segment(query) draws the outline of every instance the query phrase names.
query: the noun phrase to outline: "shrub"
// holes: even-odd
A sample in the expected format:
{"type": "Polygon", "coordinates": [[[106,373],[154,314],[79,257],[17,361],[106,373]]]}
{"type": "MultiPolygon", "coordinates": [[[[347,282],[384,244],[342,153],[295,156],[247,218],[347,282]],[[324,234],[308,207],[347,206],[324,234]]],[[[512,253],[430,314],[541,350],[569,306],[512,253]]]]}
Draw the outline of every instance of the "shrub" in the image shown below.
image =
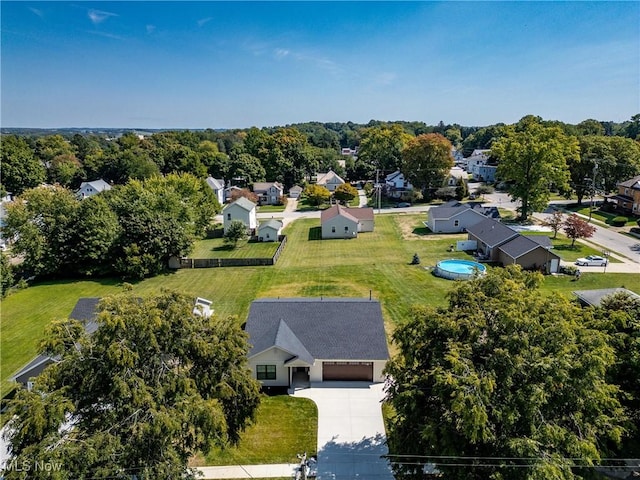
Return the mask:
{"type": "Polygon", "coordinates": [[[560,269],[560,273],[566,274],[567,275],[574,276],[578,270],[577,266],[573,266],[569,265],[570,266],[561,266],[560,269]]]}
{"type": "Polygon", "coordinates": [[[621,227],[627,224],[628,219],[627,217],[620,216],[613,218],[611,221],[612,226],[621,227]]]}

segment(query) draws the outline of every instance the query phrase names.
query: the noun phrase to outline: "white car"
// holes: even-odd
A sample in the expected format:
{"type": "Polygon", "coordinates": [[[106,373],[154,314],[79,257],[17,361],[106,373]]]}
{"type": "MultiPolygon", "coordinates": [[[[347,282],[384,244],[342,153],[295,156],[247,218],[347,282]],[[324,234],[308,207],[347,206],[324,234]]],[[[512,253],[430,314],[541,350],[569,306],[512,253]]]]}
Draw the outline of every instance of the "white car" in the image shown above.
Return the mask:
{"type": "Polygon", "coordinates": [[[606,258],[599,256],[594,255],[590,255],[584,258],[579,258],[575,263],[580,266],[603,266],[607,265],[608,261],[606,258]]]}

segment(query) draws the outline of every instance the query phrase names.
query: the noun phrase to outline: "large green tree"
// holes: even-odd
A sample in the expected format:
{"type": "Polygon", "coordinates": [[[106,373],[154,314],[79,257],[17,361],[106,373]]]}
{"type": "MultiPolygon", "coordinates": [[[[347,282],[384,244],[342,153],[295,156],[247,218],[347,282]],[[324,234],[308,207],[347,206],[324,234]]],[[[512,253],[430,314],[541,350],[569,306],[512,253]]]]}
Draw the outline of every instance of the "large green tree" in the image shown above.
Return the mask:
{"type": "Polygon", "coordinates": [[[506,134],[491,145],[491,155],[499,159],[497,177],[510,184],[509,192],[512,198],[520,200],[520,219],[527,219],[531,212],[543,209],[548,203],[552,187],[566,192],[569,188],[569,175],[568,162],[579,157],[579,146],[576,138],[567,136],[560,127],[544,125],[539,117],[526,116],[517,124],[506,128],[506,134]]]}
{"type": "Polygon", "coordinates": [[[405,175],[416,188],[424,190],[429,194],[441,187],[448,172],[454,164],[451,152],[451,142],[441,134],[435,133],[421,134],[410,140],[402,152],[402,169],[405,175]]]}
{"type": "Polygon", "coordinates": [[[640,458],[640,299],[632,296],[625,292],[617,292],[612,295],[605,297],[596,311],[596,319],[594,326],[603,330],[610,335],[611,341],[616,353],[616,361],[609,371],[609,381],[619,386],[623,393],[621,402],[626,410],[629,424],[625,437],[621,445],[620,453],[623,458],[640,458]]]}
{"type": "Polygon", "coordinates": [[[28,472],[10,468],[5,474],[6,480],[53,478],[64,480],[84,478],[161,479],[196,478],[187,463],[196,453],[209,451],[210,446],[236,442],[259,404],[259,385],[251,376],[247,364],[248,339],[235,319],[207,318],[193,314],[193,298],[174,292],[163,292],[144,299],[124,294],[102,299],[97,320],[98,329],[90,336],[76,320],[55,321],[48,330],[41,348],[43,353],[58,357],[59,361],[46,369],[37,379],[33,391],[21,390],[11,404],[10,448],[17,465],[36,459],[44,464],[58,464],[61,469],[53,474],[42,469],[28,472]]]}
{"type": "Polygon", "coordinates": [[[594,136],[579,136],[580,156],[572,158],[568,161],[571,178],[571,185],[578,198],[578,203],[581,203],[584,197],[590,197],[594,185],[597,192],[605,194],[616,190],[616,184],[640,173],[640,143],[631,139],[622,137],[594,136]]]}
{"type": "Polygon", "coordinates": [[[414,473],[422,468],[413,461],[432,463],[449,479],[490,479],[513,480],[573,479],[575,466],[596,464],[608,454],[602,451],[603,442],[617,442],[622,434],[623,413],[617,397],[618,388],[606,382],[605,375],[616,359],[606,334],[587,325],[593,315],[563,297],[544,295],[536,288],[542,280],[541,274],[523,272],[516,265],[490,271],[486,276],[457,285],[449,295],[448,305],[442,308],[416,307],[410,320],[395,331],[393,338],[399,351],[386,368],[390,375],[387,400],[395,411],[390,428],[389,442],[391,454],[404,454],[397,469],[402,473],[414,473]]]}
{"type": "MultiPolygon", "coordinates": [[[[390,173],[400,168],[402,163],[402,152],[412,136],[405,131],[401,125],[390,125],[374,126],[363,131],[358,153],[358,162],[368,165],[370,170],[374,171],[378,169],[385,173],[390,173]]],[[[368,176],[361,179],[371,179],[368,176]]]]}
{"type": "Polygon", "coordinates": [[[1,165],[1,181],[4,188],[15,195],[19,195],[25,190],[36,187],[45,181],[46,175],[46,171],[42,162],[35,156],[33,151],[24,138],[19,137],[12,135],[3,135],[0,137],[1,165]]]}
{"type": "Polygon", "coordinates": [[[6,206],[7,213],[3,233],[6,237],[15,239],[11,249],[13,254],[23,256],[24,260],[21,266],[26,272],[36,275],[49,275],[64,271],[69,264],[69,259],[66,254],[80,202],[75,197],[71,191],[59,186],[42,187],[29,189],[14,201],[6,206]]]}

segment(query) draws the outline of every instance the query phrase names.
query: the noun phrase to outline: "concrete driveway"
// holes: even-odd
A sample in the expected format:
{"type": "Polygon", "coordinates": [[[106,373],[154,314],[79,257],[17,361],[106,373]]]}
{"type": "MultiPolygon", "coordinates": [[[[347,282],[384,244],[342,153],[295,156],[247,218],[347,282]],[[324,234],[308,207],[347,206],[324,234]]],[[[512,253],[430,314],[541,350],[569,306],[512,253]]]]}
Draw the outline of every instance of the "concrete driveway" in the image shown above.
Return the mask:
{"type": "Polygon", "coordinates": [[[386,460],[380,457],[388,452],[380,402],[384,396],[383,384],[371,384],[363,382],[324,382],[312,384],[311,388],[296,391],[293,395],[314,400],[318,408],[318,458],[317,471],[319,480],[333,479],[337,480],[346,479],[352,480],[358,478],[376,480],[393,480],[393,476],[386,460]]]}

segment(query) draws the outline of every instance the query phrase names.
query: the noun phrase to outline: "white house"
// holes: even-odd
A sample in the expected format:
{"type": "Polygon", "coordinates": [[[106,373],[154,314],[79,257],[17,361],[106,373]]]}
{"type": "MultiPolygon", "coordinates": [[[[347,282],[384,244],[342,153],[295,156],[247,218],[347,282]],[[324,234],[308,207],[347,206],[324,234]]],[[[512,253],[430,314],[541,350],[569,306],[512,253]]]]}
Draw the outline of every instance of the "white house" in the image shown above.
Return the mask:
{"type": "Polygon", "coordinates": [[[253,233],[257,227],[256,205],[252,202],[244,197],[240,197],[234,202],[225,206],[222,212],[223,218],[224,232],[226,233],[228,228],[232,221],[236,220],[240,220],[246,225],[248,230],[253,233]]]}
{"type": "Polygon", "coordinates": [[[277,299],[257,299],[251,305],[245,329],[249,336],[250,350],[248,354],[249,364],[254,377],[265,386],[293,386],[296,382],[351,381],[382,382],[384,378],[383,370],[389,357],[380,302],[374,300],[346,298],[299,298],[277,299]]]}
{"type": "Polygon", "coordinates": [[[207,184],[213,191],[220,205],[223,205],[225,202],[225,183],[224,179],[216,179],[210,176],[206,180],[207,184]]]}
{"type": "Polygon", "coordinates": [[[271,219],[265,222],[260,222],[259,226],[257,231],[258,241],[265,242],[270,242],[277,241],[282,231],[283,226],[283,222],[275,219],[271,219]]]}
{"type": "Polygon", "coordinates": [[[316,184],[327,188],[330,192],[334,192],[337,187],[345,183],[343,179],[330,169],[328,173],[318,173],[317,175],[316,184]]]}
{"type": "Polygon", "coordinates": [[[459,180],[467,180],[468,176],[467,172],[460,167],[456,166],[451,168],[446,181],[446,185],[450,187],[453,186],[455,187],[458,183],[459,180]]]}
{"type": "Polygon", "coordinates": [[[109,189],[113,188],[108,183],[101,179],[88,182],[82,182],[80,188],[76,193],[76,196],[82,199],[95,195],[103,191],[111,190],[109,189]]]}
{"type": "Polygon", "coordinates": [[[401,198],[405,194],[413,190],[412,184],[408,181],[403,173],[399,170],[398,170],[390,174],[385,177],[385,191],[387,196],[391,198],[401,198]]]}
{"type": "Polygon", "coordinates": [[[340,239],[352,238],[356,238],[359,232],[369,232],[374,230],[374,215],[373,208],[352,208],[344,207],[338,204],[331,207],[321,212],[321,230],[323,239],[342,238],[340,239]]]}
{"type": "Polygon", "coordinates": [[[260,205],[279,205],[284,194],[284,186],[278,182],[259,182],[253,184],[253,192],[258,195],[260,205]]]}

